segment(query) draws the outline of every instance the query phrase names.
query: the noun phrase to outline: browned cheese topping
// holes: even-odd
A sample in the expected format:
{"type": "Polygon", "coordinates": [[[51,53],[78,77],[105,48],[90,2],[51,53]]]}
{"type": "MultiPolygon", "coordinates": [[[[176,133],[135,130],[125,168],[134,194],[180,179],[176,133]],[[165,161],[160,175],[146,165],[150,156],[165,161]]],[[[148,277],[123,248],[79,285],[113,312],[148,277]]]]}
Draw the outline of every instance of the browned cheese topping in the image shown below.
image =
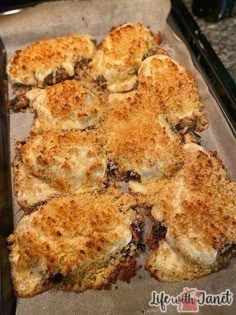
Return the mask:
{"type": "Polygon", "coordinates": [[[109,158],[117,162],[119,168],[123,171],[127,171],[131,170],[140,174],[143,180],[147,179],[154,176],[160,177],[164,175],[168,176],[178,168],[182,158],[182,148],[180,136],[172,131],[169,126],[161,115],[156,115],[151,111],[137,94],[132,94],[123,99],[113,99],[104,128],[104,133],[107,140],[105,147],[108,153],[109,158]]]}
{"type": "Polygon", "coordinates": [[[192,128],[200,132],[208,127],[206,116],[203,110],[203,106],[199,99],[196,82],[193,76],[182,66],[168,56],[162,54],[158,55],[152,56],[143,61],[139,70],[138,77],[139,85],[138,90],[144,99],[146,104],[155,112],[164,114],[163,115],[171,126],[176,126],[177,129],[192,128]]]}
{"type": "Polygon", "coordinates": [[[199,270],[203,271],[209,273],[218,269],[229,262],[234,250],[234,245],[236,241],[236,213],[235,209],[236,203],[236,183],[229,180],[221,161],[212,153],[206,151],[197,145],[191,144],[185,145],[186,154],[183,168],[172,178],[164,180],[152,180],[147,185],[131,184],[131,188],[142,196],[138,197],[147,201],[152,205],[152,209],[151,213],[154,220],[161,223],[166,226],[167,232],[165,236],[165,241],[161,241],[160,246],[157,243],[157,249],[151,255],[147,266],[157,278],[161,277],[159,272],[163,272],[163,280],[170,278],[169,281],[176,281],[171,278],[175,269],[175,274],[174,279],[181,280],[188,278],[193,278],[196,276],[192,264],[199,270]],[[162,251],[166,251],[166,265],[169,259],[171,265],[168,270],[164,274],[164,260],[162,256],[162,251]],[[186,263],[190,264],[189,276],[184,273],[186,263]],[[177,269],[174,268],[179,264],[182,274],[177,275],[177,269]],[[181,260],[184,265],[180,264],[181,260]]]}
{"type": "Polygon", "coordinates": [[[142,217],[133,209],[135,202],[134,198],[127,194],[122,194],[116,190],[112,190],[99,194],[95,192],[78,194],[51,200],[45,205],[41,206],[34,212],[24,217],[17,226],[14,233],[8,239],[11,252],[10,257],[14,285],[17,296],[26,297],[32,296],[49,289],[54,286],[66,290],[80,292],[89,288],[98,288],[108,285],[114,276],[121,263],[123,267],[123,273],[126,263],[127,273],[131,272],[130,265],[134,268],[134,263],[136,247],[133,241],[131,226],[132,222],[142,221],[142,217]],[[131,258],[130,262],[125,258],[128,254],[131,258]]]}
{"type": "Polygon", "coordinates": [[[68,81],[65,81],[44,89],[34,89],[26,93],[26,97],[30,100],[30,106],[36,115],[32,131],[34,133],[40,133],[51,130],[59,130],[57,131],[65,130],[78,129],[82,130],[97,125],[101,116],[102,112],[106,107],[104,97],[82,86],[80,82],[75,80],[68,81]]]}
{"type": "Polygon", "coordinates": [[[14,183],[18,201],[23,207],[30,208],[37,203],[44,201],[55,195],[62,195],[84,191],[92,190],[96,188],[102,188],[105,179],[106,167],[106,158],[102,146],[101,138],[97,135],[95,131],[75,131],[57,132],[49,131],[38,135],[30,136],[27,142],[19,148],[19,152],[13,163],[14,169],[14,183]]]}
{"type": "Polygon", "coordinates": [[[50,85],[54,82],[53,76],[56,76],[57,72],[62,74],[64,79],[67,79],[74,76],[75,72],[74,68],[77,62],[78,62],[83,58],[91,59],[95,51],[95,45],[91,36],[87,35],[82,35],[72,34],[67,36],[50,39],[42,39],[30,45],[21,51],[17,51],[15,55],[8,64],[7,69],[8,74],[14,84],[18,84],[43,87],[47,83],[50,85]],[[52,82],[44,82],[47,77],[52,75],[52,79],[52,82]]]}
{"type": "Polygon", "coordinates": [[[111,30],[108,36],[103,39],[101,46],[96,52],[90,65],[91,69],[91,73],[93,77],[101,82],[101,78],[105,79],[107,89],[112,92],[123,92],[131,90],[135,86],[137,79],[137,72],[143,59],[153,49],[159,44],[160,40],[159,35],[154,35],[152,32],[142,25],[138,23],[128,23],[111,30]]]}

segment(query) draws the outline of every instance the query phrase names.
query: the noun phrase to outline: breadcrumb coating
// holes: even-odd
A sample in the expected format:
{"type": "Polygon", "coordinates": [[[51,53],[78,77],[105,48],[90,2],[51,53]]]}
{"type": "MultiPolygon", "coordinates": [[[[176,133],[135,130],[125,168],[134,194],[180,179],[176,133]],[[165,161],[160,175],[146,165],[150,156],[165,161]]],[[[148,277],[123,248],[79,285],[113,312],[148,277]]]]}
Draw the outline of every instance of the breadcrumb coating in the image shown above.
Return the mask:
{"type": "Polygon", "coordinates": [[[102,96],[97,94],[82,86],[80,82],[75,80],[71,80],[69,81],[65,81],[44,89],[34,89],[26,93],[26,97],[30,99],[30,107],[36,114],[33,126],[31,131],[36,134],[51,130],[56,130],[60,131],[64,129],[78,129],[82,130],[97,124],[101,115],[102,109],[105,105],[102,96]]]}
{"type": "Polygon", "coordinates": [[[202,131],[207,128],[208,125],[206,115],[203,109],[203,104],[200,102],[195,79],[186,69],[177,62],[166,55],[161,54],[149,57],[143,61],[139,69],[138,76],[139,85],[138,90],[148,105],[153,111],[163,115],[171,126],[177,126],[178,129],[193,128],[197,131],[202,131]]]}
{"type": "Polygon", "coordinates": [[[73,195],[54,199],[41,206],[34,212],[22,218],[15,230],[7,239],[11,250],[10,259],[15,292],[18,297],[30,297],[54,287],[69,291],[80,292],[90,288],[100,288],[108,284],[112,278],[112,274],[117,270],[125,255],[132,257],[136,255],[135,244],[132,245],[133,240],[131,224],[136,221],[141,223],[142,217],[133,208],[135,201],[132,196],[114,190],[100,194],[95,192],[73,195]]]}
{"type": "Polygon", "coordinates": [[[89,35],[70,34],[63,37],[48,39],[43,39],[33,43],[21,51],[17,51],[14,57],[8,62],[7,71],[12,83],[26,85],[41,87],[45,85],[44,80],[48,75],[55,74],[57,70],[63,68],[68,75],[68,76],[73,77],[75,73],[74,69],[77,62],[80,62],[82,58],[91,59],[95,51],[94,39],[89,35]]]}
{"type": "Polygon", "coordinates": [[[39,135],[30,136],[26,143],[20,146],[13,164],[15,190],[19,199],[19,203],[32,207],[35,200],[42,198],[36,202],[46,201],[50,195],[61,195],[85,191],[102,187],[106,177],[106,158],[102,148],[100,139],[95,132],[91,131],[80,131],[54,132],[50,131],[39,135]],[[24,193],[24,189],[30,188],[26,182],[28,178],[40,194],[34,196],[24,193]],[[27,184],[25,188],[22,184],[22,181],[27,184]]]}
{"type": "Polygon", "coordinates": [[[141,194],[152,206],[151,214],[155,221],[160,222],[167,227],[166,241],[186,258],[197,263],[210,266],[215,264],[223,253],[236,242],[236,231],[235,227],[236,221],[236,184],[229,179],[221,161],[215,155],[194,144],[187,144],[185,147],[186,153],[184,165],[173,178],[162,181],[160,180],[152,180],[145,187],[137,184],[132,184],[131,189],[141,194]]]}
{"type": "Polygon", "coordinates": [[[114,99],[107,114],[107,119],[104,126],[104,131],[106,142],[105,147],[109,159],[114,160],[118,165],[120,171],[134,171],[140,174],[143,180],[147,179],[154,176],[162,177],[163,175],[168,176],[172,174],[178,168],[181,163],[182,157],[182,148],[181,137],[176,133],[172,131],[161,115],[156,116],[151,112],[137,95],[129,93],[128,97],[122,99],[118,98],[114,99]]]}
{"type": "Polygon", "coordinates": [[[130,90],[134,87],[137,79],[137,72],[144,57],[154,48],[159,44],[160,40],[159,35],[155,35],[145,27],[139,23],[128,23],[112,29],[107,37],[104,38],[100,47],[95,54],[90,66],[92,75],[95,79],[102,76],[105,79],[107,88],[112,92],[122,92],[130,90]]]}

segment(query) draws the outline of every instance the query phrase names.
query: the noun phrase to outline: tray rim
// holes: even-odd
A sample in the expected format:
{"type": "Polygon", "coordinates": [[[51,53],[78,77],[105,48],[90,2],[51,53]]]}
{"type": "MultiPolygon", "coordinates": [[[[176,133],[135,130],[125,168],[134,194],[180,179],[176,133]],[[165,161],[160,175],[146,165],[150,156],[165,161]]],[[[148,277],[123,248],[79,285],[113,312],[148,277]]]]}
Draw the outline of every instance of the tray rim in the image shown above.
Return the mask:
{"type": "Polygon", "coordinates": [[[223,114],[235,138],[236,138],[236,82],[229,73],[222,62],[219,58],[206,37],[201,30],[183,2],[178,0],[172,0],[172,6],[171,11],[168,17],[168,23],[181,38],[189,50],[194,63],[201,73],[223,114]]]}
{"type": "Polygon", "coordinates": [[[16,299],[13,292],[9,262],[6,258],[8,255],[8,251],[6,241],[6,237],[12,232],[14,223],[13,218],[12,192],[11,187],[11,177],[10,154],[10,119],[6,106],[8,100],[7,79],[7,75],[5,69],[7,58],[5,48],[0,37],[0,64],[3,65],[0,69],[0,173],[1,177],[0,188],[0,199],[1,203],[0,212],[1,223],[0,228],[0,315],[13,314],[15,313],[16,303],[16,299]]]}

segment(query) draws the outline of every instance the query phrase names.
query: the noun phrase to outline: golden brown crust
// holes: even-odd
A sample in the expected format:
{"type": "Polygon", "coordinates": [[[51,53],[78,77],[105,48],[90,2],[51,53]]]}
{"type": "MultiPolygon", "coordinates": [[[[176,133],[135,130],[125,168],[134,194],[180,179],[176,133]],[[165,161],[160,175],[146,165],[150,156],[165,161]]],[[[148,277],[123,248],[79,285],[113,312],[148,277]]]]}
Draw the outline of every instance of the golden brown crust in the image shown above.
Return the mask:
{"type": "Polygon", "coordinates": [[[30,101],[30,106],[36,115],[32,131],[34,133],[40,133],[51,130],[59,130],[78,129],[82,130],[95,125],[98,123],[102,112],[105,108],[105,101],[103,97],[97,93],[92,92],[88,89],[83,87],[79,81],[71,80],[60,83],[45,89],[34,89],[25,94],[30,101]]]}
{"type": "Polygon", "coordinates": [[[139,84],[138,89],[139,92],[146,101],[146,103],[153,111],[163,115],[172,126],[176,126],[180,129],[188,128],[195,128],[198,132],[206,129],[208,125],[206,116],[204,112],[202,103],[200,102],[195,79],[185,68],[168,56],[162,54],[147,58],[143,61],[139,70],[138,77],[139,84]]]}
{"type": "Polygon", "coordinates": [[[56,195],[62,195],[95,189],[103,187],[103,183],[106,178],[106,158],[102,146],[101,138],[97,136],[96,131],[84,131],[46,132],[42,134],[30,136],[25,144],[21,145],[13,163],[14,181],[15,189],[19,203],[26,205],[30,208],[36,203],[44,201],[56,195]],[[30,190],[32,185],[34,192],[30,190]]]}
{"type": "Polygon", "coordinates": [[[102,41],[101,46],[96,53],[90,65],[92,75],[95,79],[102,76],[106,81],[106,85],[109,90],[113,92],[119,92],[131,90],[135,85],[137,77],[136,73],[144,56],[148,54],[150,50],[154,48],[159,44],[160,39],[159,35],[155,35],[142,25],[139,23],[129,23],[112,29],[107,37],[102,41]]]}
{"type": "Polygon", "coordinates": [[[121,171],[134,171],[140,174],[143,180],[150,177],[157,176],[169,175],[176,170],[181,162],[182,150],[181,138],[171,130],[165,120],[160,116],[155,116],[152,111],[147,108],[138,95],[132,95],[124,99],[114,99],[110,108],[107,114],[107,119],[104,126],[104,133],[107,140],[105,147],[109,158],[117,163],[121,171]]]}
{"type": "Polygon", "coordinates": [[[123,261],[123,254],[132,256],[136,254],[135,244],[132,245],[132,235],[131,226],[132,222],[142,221],[142,217],[134,210],[135,202],[132,196],[114,190],[99,194],[94,192],[53,199],[45,205],[39,207],[36,212],[24,217],[18,225],[15,231],[8,239],[11,252],[10,257],[14,285],[18,296],[27,297],[40,293],[52,287],[57,287],[71,291],[80,292],[88,288],[98,288],[108,283],[111,276],[123,261]]]}
{"type": "Polygon", "coordinates": [[[163,181],[153,181],[140,191],[147,196],[147,200],[153,205],[152,212],[153,219],[164,223],[167,228],[166,241],[174,248],[181,252],[183,256],[195,262],[205,265],[211,265],[215,263],[222,252],[228,247],[236,242],[236,232],[235,228],[236,220],[235,204],[236,188],[236,183],[229,180],[221,162],[214,154],[206,151],[195,145],[191,144],[185,146],[186,152],[185,162],[183,167],[172,179],[163,181]]]}
{"type": "Polygon", "coordinates": [[[67,36],[50,39],[43,39],[30,45],[21,51],[17,51],[14,57],[10,61],[7,68],[8,73],[13,83],[19,83],[24,85],[37,86],[43,86],[45,78],[55,72],[59,69],[63,68],[68,75],[72,77],[74,74],[74,69],[76,62],[79,62],[83,58],[91,59],[94,53],[95,49],[92,36],[86,35],[80,35],[72,34],[67,36]]]}

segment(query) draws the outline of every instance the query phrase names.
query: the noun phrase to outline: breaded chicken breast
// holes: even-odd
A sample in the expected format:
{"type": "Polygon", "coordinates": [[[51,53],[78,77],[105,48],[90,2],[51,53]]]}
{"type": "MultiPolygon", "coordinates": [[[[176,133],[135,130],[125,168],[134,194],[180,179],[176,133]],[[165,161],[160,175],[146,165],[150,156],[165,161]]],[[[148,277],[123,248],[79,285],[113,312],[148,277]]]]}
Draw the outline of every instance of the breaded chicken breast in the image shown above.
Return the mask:
{"type": "Polygon", "coordinates": [[[84,35],[72,34],[62,37],[47,39],[43,39],[33,43],[21,51],[17,51],[14,57],[9,62],[7,68],[7,72],[13,84],[18,84],[27,86],[42,87],[60,82],[73,77],[76,71],[79,72],[80,68],[83,68],[85,63],[87,63],[92,57],[96,49],[94,39],[89,35],[84,35]]]}
{"type": "Polygon", "coordinates": [[[178,134],[172,131],[161,115],[156,116],[149,110],[141,105],[135,95],[130,92],[128,97],[123,99],[118,98],[114,100],[107,114],[107,119],[104,125],[104,132],[106,140],[105,148],[109,159],[114,162],[117,166],[119,174],[136,174],[136,177],[143,180],[153,177],[161,177],[164,175],[169,176],[177,169],[182,160],[182,139],[178,134]]]}
{"type": "Polygon", "coordinates": [[[98,289],[108,287],[118,279],[127,281],[136,274],[137,266],[135,258],[137,254],[137,243],[142,241],[142,232],[137,237],[136,229],[142,230],[142,216],[134,209],[135,201],[132,196],[114,190],[99,194],[95,192],[78,194],[54,199],[36,209],[31,215],[24,216],[15,229],[14,233],[8,237],[12,277],[16,295],[20,297],[30,297],[45,291],[53,287],[68,291],[81,292],[90,288],[98,289]]]}
{"type": "Polygon", "coordinates": [[[201,131],[207,128],[208,125],[206,116],[204,112],[202,103],[200,102],[196,83],[194,77],[182,66],[177,62],[168,56],[163,54],[159,54],[150,57],[144,60],[139,68],[138,77],[139,85],[138,90],[145,103],[155,112],[164,115],[170,125],[175,127],[178,129],[193,128],[197,131],[201,131]]]}
{"type": "Polygon", "coordinates": [[[122,92],[130,90],[135,86],[137,79],[137,72],[141,63],[141,62],[146,55],[159,44],[160,40],[159,36],[154,34],[148,29],[139,23],[128,23],[112,29],[107,37],[104,38],[100,47],[95,54],[91,63],[90,63],[92,75],[97,82],[104,85],[104,83],[110,92],[122,92]]]}
{"type": "MultiPolygon", "coordinates": [[[[183,259],[186,259],[200,266],[206,266],[210,271],[214,271],[218,269],[223,265],[228,263],[234,250],[236,239],[236,183],[229,180],[221,161],[213,154],[194,144],[185,144],[186,155],[184,165],[173,178],[162,181],[154,180],[145,186],[132,183],[131,189],[142,194],[149,202],[152,206],[151,214],[155,221],[165,226],[167,230],[165,237],[166,242],[176,251],[183,255],[183,259]]],[[[151,262],[152,270],[156,267],[151,262]]],[[[158,266],[156,269],[158,279],[158,266]]],[[[152,255],[151,261],[155,260],[152,255]]],[[[157,249],[156,254],[160,254],[157,249]]],[[[178,279],[181,280],[181,274],[178,279]]]]}
{"type": "Polygon", "coordinates": [[[22,95],[17,96],[11,103],[13,110],[18,111],[29,105],[31,109],[35,114],[35,119],[31,131],[36,134],[52,130],[59,131],[63,130],[78,129],[82,130],[97,124],[102,111],[105,107],[103,97],[95,92],[95,93],[82,86],[80,82],[75,80],[69,80],[54,85],[45,89],[33,89],[22,95]]]}
{"type": "Polygon", "coordinates": [[[95,132],[90,130],[82,132],[78,131],[56,132],[46,132],[40,135],[30,136],[25,144],[19,145],[17,154],[13,163],[14,183],[14,187],[19,204],[26,210],[31,208],[36,204],[44,201],[53,196],[91,190],[97,188],[102,188],[104,182],[106,178],[106,158],[102,148],[100,139],[95,132]]]}

